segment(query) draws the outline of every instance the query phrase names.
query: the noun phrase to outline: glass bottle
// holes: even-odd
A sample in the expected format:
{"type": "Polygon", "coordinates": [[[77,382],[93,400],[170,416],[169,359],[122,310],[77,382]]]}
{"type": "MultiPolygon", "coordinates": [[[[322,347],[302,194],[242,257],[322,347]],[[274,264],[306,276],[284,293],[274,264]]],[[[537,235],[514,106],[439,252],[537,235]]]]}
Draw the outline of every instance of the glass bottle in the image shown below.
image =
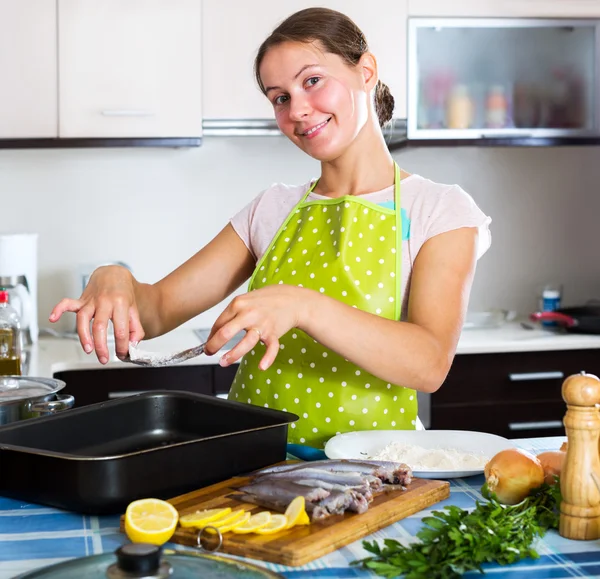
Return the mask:
{"type": "Polygon", "coordinates": [[[486,126],[489,128],[505,128],[508,124],[508,103],[504,88],[502,85],[493,85],[489,91],[486,100],[486,126]]]}
{"type": "Polygon", "coordinates": [[[474,104],[467,86],[460,84],[453,88],[448,98],[446,116],[446,125],[448,129],[457,129],[462,130],[472,128],[472,124],[474,119],[474,104]]]}
{"type": "Polygon", "coordinates": [[[0,290],[0,375],[21,375],[21,338],[20,323],[18,315],[14,308],[8,302],[8,292],[5,290],[0,290]]]}

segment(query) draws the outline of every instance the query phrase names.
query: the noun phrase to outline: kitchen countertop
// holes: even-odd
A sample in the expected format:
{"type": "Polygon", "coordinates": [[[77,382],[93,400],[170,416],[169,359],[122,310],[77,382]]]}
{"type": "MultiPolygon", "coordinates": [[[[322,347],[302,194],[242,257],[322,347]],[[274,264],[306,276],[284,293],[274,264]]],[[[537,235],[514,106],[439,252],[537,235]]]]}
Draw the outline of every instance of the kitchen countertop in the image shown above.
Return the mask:
{"type": "MultiPolygon", "coordinates": [[[[128,540],[119,530],[119,516],[84,516],[0,497],[0,579],[10,579],[21,573],[76,557],[112,552],[128,540]]],[[[490,577],[524,579],[600,576],[600,541],[576,541],[563,538],[555,530],[551,530],[534,546],[540,555],[539,559],[525,559],[518,563],[502,567],[496,564],[485,564],[484,569],[490,577]]],[[[321,577],[331,579],[366,578],[375,579],[377,575],[349,566],[350,562],[368,555],[362,545],[362,539],[301,567],[293,567],[253,561],[279,573],[289,579],[311,579],[321,577]]],[[[448,505],[455,505],[465,509],[473,508],[476,500],[481,500],[480,490],[484,480],[482,475],[460,479],[451,479],[451,493],[449,498],[370,535],[364,539],[381,541],[386,538],[412,539],[421,527],[423,517],[448,505]]],[[[567,437],[550,437],[513,440],[516,446],[536,453],[558,449],[567,437]]],[[[467,573],[465,577],[481,577],[480,573],[467,573]]],[[[179,545],[167,544],[178,550],[179,545]]]]}
{"type": "Polygon", "coordinates": [[[548,351],[565,350],[580,350],[600,348],[600,335],[590,335],[567,333],[542,329],[524,329],[519,322],[509,322],[498,328],[488,329],[470,329],[462,331],[457,350],[458,354],[498,353],[505,352],[548,351]]]}
{"type": "MultiPolygon", "coordinates": [[[[469,329],[463,331],[457,349],[457,355],[467,354],[590,349],[600,349],[600,335],[559,334],[551,331],[538,329],[526,330],[518,322],[509,322],[499,328],[487,329],[469,329]]],[[[122,367],[123,363],[114,356],[114,345],[109,344],[112,353],[110,362],[104,366],[98,362],[95,354],[86,355],[77,339],[48,337],[44,336],[30,350],[27,375],[43,377],[52,377],[55,372],[71,369],[96,369],[122,367]]],[[[191,329],[181,328],[159,337],[142,343],[144,349],[155,352],[173,352],[191,347],[201,342],[191,329]]],[[[191,365],[218,364],[219,359],[225,350],[213,356],[200,356],[183,363],[191,365]]]]}

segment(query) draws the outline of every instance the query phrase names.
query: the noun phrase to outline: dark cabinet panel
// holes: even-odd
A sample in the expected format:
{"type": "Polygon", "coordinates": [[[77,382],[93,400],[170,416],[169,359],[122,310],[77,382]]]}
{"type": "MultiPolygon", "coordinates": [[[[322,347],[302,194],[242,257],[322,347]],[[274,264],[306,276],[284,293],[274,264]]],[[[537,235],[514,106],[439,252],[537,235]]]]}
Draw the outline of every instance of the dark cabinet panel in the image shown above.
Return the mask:
{"type": "Polygon", "coordinates": [[[496,434],[508,438],[525,438],[543,436],[557,436],[566,435],[562,420],[566,411],[566,406],[562,401],[539,403],[516,403],[508,401],[504,402],[432,406],[431,420],[433,429],[469,430],[496,434]]]}
{"type": "Polygon", "coordinates": [[[562,420],[567,409],[561,394],[562,382],[570,375],[584,371],[594,374],[600,373],[600,349],[457,355],[445,383],[431,398],[431,429],[456,429],[488,432],[512,438],[565,435],[562,420]]]}
{"type": "Polygon", "coordinates": [[[433,396],[434,401],[441,404],[484,401],[525,401],[561,399],[561,384],[568,375],[584,371],[592,373],[600,372],[600,350],[578,350],[576,351],[558,351],[457,355],[444,385],[433,396]]]}
{"type": "Polygon", "coordinates": [[[153,368],[114,368],[70,370],[55,373],[54,377],[65,381],[66,385],[63,392],[74,396],[77,407],[141,392],[155,390],[179,390],[190,391],[205,394],[214,394],[212,366],[208,365],[182,365],[178,366],[153,368]]]}
{"type": "Polygon", "coordinates": [[[239,366],[239,364],[235,364],[227,367],[222,367],[216,364],[213,368],[214,391],[215,395],[228,393],[232,384],[239,366]]]}

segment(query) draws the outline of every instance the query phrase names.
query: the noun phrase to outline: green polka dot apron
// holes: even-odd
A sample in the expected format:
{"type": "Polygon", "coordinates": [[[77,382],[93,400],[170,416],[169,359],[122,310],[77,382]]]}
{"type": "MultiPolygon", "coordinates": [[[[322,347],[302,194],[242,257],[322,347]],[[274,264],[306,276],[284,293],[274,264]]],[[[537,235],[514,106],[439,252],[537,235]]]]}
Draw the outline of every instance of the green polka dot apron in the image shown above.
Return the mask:
{"type": "MultiPolygon", "coordinates": [[[[401,311],[401,264],[402,226],[399,167],[395,164],[395,210],[352,196],[306,201],[315,183],[290,213],[256,267],[249,285],[249,291],[274,284],[296,285],[318,291],[356,308],[390,319],[399,320],[401,311]]],[[[416,391],[379,379],[297,329],[293,329],[280,338],[280,350],[274,364],[264,372],[257,366],[266,350],[261,342],[243,357],[228,397],[237,401],[288,411],[298,415],[300,419],[289,428],[289,442],[321,448],[330,437],[343,432],[374,429],[415,429],[417,416],[416,391]]],[[[369,339],[362,336],[347,336],[353,340],[369,339]]]]}

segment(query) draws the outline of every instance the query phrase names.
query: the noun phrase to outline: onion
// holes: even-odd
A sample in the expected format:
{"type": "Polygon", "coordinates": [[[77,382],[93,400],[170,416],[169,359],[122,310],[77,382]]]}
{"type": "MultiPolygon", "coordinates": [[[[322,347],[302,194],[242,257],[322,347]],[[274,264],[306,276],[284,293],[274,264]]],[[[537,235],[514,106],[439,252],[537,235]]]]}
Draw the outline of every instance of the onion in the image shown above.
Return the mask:
{"type": "Polygon", "coordinates": [[[545,482],[550,485],[556,484],[556,480],[555,476],[560,476],[564,463],[566,452],[560,451],[548,451],[537,455],[537,457],[541,463],[545,474],[545,482]]]}
{"type": "Polygon", "coordinates": [[[522,501],[532,490],[541,486],[544,481],[544,470],[540,461],[535,455],[521,449],[511,448],[499,452],[484,466],[484,473],[488,488],[491,492],[495,493],[498,499],[502,504],[513,505],[522,501]]]}

